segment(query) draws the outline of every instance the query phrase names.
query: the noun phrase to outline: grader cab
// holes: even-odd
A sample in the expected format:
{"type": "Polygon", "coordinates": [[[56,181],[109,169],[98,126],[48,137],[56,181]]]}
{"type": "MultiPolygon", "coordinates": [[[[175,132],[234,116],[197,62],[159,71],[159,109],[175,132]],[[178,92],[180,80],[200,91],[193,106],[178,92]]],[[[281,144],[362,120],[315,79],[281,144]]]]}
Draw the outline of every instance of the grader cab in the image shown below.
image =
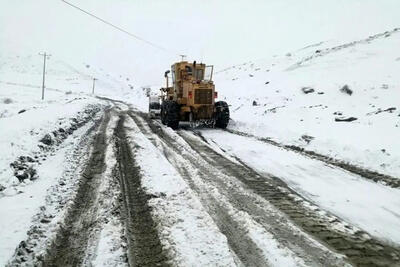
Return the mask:
{"type": "Polygon", "coordinates": [[[171,70],[165,71],[166,87],[161,89],[161,96],[162,100],[161,109],[161,122],[174,129],[178,127],[180,121],[197,122],[203,122],[210,123],[214,126],[221,128],[226,128],[229,122],[229,108],[226,102],[222,101],[215,101],[218,95],[215,90],[215,86],[212,80],[213,66],[207,66],[204,64],[197,64],[196,61],[189,63],[185,60],[172,65],[171,70]],[[172,78],[171,87],[169,84],[169,79],[171,73],[172,78]]]}

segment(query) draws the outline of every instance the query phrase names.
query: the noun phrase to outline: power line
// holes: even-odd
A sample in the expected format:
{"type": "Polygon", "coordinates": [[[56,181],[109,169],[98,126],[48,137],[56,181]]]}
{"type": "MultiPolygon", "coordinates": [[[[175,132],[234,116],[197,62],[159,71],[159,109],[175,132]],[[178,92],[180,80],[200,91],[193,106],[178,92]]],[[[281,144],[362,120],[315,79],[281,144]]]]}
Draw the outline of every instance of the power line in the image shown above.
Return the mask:
{"type": "Polygon", "coordinates": [[[61,1],[82,12],[116,29],[134,38],[147,44],[163,51],[173,53],[167,49],[154,43],[144,39],[126,30],[122,29],[122,28],[111,23],[87,11],[75,5],[64,0],[61,0],[61,1]]]}

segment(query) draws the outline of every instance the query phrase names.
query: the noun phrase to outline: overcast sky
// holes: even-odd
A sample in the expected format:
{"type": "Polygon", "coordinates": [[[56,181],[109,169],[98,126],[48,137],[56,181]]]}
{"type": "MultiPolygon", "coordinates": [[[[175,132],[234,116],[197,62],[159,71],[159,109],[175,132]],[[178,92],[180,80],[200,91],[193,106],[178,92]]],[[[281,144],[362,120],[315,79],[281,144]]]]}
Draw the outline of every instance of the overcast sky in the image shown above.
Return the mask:
{"type": "Polygon", "coordinates": [[[196,60],[216,65],[217,70],[230,65],[261,58],[267,58],[275,54],[282,54],[316,42],[331,40],[353,40],[400,26],[400,0],[394,0],[223,0],[140,0],[68,0],[71,2],[143,38],[167,49],[167,51],[157,49],[124,34],[72,8],[59,0],[0,0],[0,55],[11,54],[26,55],[46,51],[72,64],[88,63],[106,69],[112,73],[134,77],[140,84],[156,84],[162,82],[163,71],[179,59],[178,54],[187,54],[189,60],[196,60]]]}

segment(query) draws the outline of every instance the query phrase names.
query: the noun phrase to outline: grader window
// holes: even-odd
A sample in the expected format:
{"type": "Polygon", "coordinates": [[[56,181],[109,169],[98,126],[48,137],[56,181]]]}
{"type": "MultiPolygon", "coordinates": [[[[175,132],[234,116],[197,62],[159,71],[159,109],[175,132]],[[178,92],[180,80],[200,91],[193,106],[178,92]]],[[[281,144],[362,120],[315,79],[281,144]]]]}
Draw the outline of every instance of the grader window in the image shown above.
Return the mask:
{"type": "Polygon", "coordinates": [[[196,69],[195,76],[196,80],[203,80],[204,78],[204,70],[202,69],[196,69]]]}
{"type": "Polygon", "coordinates": [[[212,79],[213,71],[213,66],[206,66],[205,71],[205,75],[204,80],[209,81],[213,80],[212,79]]]}
{"type": "Polygon", "coordinates": [[[189,66],[185,66],[185,70],[188,75],[192,75],[192,68],[189,66]]]}

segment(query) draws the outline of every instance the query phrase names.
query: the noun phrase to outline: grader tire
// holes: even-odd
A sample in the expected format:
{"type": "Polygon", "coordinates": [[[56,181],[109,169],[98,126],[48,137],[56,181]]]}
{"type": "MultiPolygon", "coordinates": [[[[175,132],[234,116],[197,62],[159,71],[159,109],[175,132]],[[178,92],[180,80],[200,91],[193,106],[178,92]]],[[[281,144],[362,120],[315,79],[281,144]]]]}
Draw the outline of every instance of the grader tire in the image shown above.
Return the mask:
{"type": "Polygon", "coordinates": [[[166,110],[166,122],[167,126],[175,130],[176,129],[178,128],[179,124],[179,117],[180,107],[176,102],[172,101],[168,101],[167,107],[166,110]]]}
{"type": "Polygon", "coordinates": [[[228,104],[224,101],[219,101],[215,103],[215,107],[216,111],[215,116],[215,126],[219,128],[225,129],[227,126],[229,122],[230,117],[229,108],[228,104]]]}

